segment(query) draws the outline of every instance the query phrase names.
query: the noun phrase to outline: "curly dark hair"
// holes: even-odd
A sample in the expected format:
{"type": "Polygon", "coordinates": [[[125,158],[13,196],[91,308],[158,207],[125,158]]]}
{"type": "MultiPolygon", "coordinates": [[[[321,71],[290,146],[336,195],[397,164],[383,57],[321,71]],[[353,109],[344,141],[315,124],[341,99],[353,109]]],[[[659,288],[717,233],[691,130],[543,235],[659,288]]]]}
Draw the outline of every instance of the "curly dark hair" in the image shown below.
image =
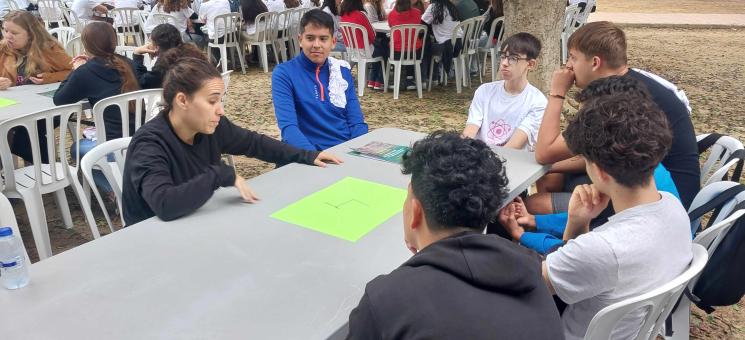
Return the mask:
{"type": "Polygon", "coordinates": [[[480,231],[495,217],[499,208],[507,197],[508,183],[503,162],[485,143],[479,140],[461,137],[457,132],[437,131],[414,144],[411,150],[403,156],[402,174],[412,174],[411,181],[413,193],[421,202],[429,227],[434,230],[463,227],[480,231]]]}
{"type": "Polygon", "coordinates": [[[645,85],[635,78],[625,75],[619,76],[616,75],[597,79],[591,82],[580,92],[575,97],[577,101],[581,103],[589,100],[593,98],[605,95],[613,95],[622,93],[626,93],[639,96],[645,99],[650,99],[651,97],[645,85]]]}
{"type": "Polygon", "coordinates": [[[587,160],[595,164],[609,174],[620,184],[627,187],[636,187],[648,184],[655,169],[671,147],[672,135],[666,116],[651,99],[629,93],[617,93],[592,98],[582,104],[580,111],[569,123],[563,134],[569,149],[574,153],[582,156],[587,160]]]}

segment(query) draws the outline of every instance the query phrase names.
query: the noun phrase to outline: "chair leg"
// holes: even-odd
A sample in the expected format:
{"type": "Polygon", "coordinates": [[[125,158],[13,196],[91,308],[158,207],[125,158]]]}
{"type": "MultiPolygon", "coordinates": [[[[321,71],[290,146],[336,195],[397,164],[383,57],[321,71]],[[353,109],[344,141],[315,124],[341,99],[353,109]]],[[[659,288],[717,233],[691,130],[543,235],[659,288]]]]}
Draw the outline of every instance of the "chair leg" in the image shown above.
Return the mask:
{"type": "Polygon", "coordinates": [[[64,225],[67,229],[71,229],[73,227],[73,223],[71,214],[68,202],[63,188],[54,192],[55,200],[62,217],[64,225]]]}
{"type": "Polygon", "coordinates": [[[43,202],[41,193],[38,191],[34,191],[29,195],[23,196],[24,205],[25,205],[32,233],[39,257],[40,261],[53,255],[52,254],[51,245],[43,202]]]}
{"type": "MultiPolygon", "coordinates": [[[[81,185],[77,177],[71,175],[71,183],[73,190],[79,202],[85,218],[93,235],[94,239],[100,238],[100,234],[94,217],[93,217],[91,200],[85,194],[81,185]]],[[[93,189],[96,198],[104,214],[108,224],[112,232],[114,231],[113,226],[107,212],[103,201],[97,189],[93,189]]],[[[119,208],[121,213],[121,205],[119,208]]],[[[124,223],[123,219],[121,223],[124,223]]]]}
{"type": "Polygon", "coordinates": [[[366,76],[367,68],[366,61],[360,61],[357,63],[358,67],[358,96],[361,97],[364,95],[364,91],[366,84],[365,79],[366,81],[366,76]]]}
{"type": "Polygon", "coordinates": [[[417,94],[420,99],[423,97],[422,91],[421,78],[421,64],[420,62],[416,62],[414,66],[415,70],[415,78],[417,89],[417,94]]]}
{"type": "Polygon", "coordinates": [[[463,83],[462,76],[461,63],[459,59],[458,57],[458,59],[454,59],[454,69],[456,84],[456,91],[459,95],[462,91],[462,81],[463,83]]]}
{"type": "Polygon", "coordinates": [[[388,86],[388,73],[389,71],[386,64],[384,60],[382,60],[380,61],[381,65],[381,69],[383,73],[383,78],[384,88],[387,88],[388,86]]]}
{"type": "Polygon", "coordinates": [[[683,296],[680,301],[676,310],[671,314],[672,320],[673,335],[670,337],[665,337],[665,339],[676,340],[689,340],[690,336],[690,308],[691,304],[689,299],[687,297],[683,296]]]}
{"type": "Polygon", "coordinates": [[[399,97],[400,89],[401,75],[401,71],[402,65],[399,63],[395,63],[397,64],[394,64],[394,95],[393,97],[396,101],[399,97]]]}
{"type": "Polygon", "coordinates": [[[260,62],[262,66],[265,73],[268,73],[268,53],[266,44],[260,44],[259,47],[259,54],[260,62]]]}
{"type": "Polygon", "coordinates": [[[428,83],[428,92],[431,92],[432,86],[432,81],[434,66],[435,63],[434,60],[430,60],[429,70],[428,83]]]}
{"type": "Polygon", "coordinates": [[[245,61],[243,49],[242,47],[236,47],[237,53],[238,54],[241,66],[242,74],[244,74],[246,73],[245,66],[245,61]]]}
{"type": "Polygon", "coordinates": [[[227,49],[225,45],[220,45],[219,49],[220,57],[220,62],[222,65],[222,71],[223,73],[228,71],[227,61],[228,61],[227,49]]]}
{"type": "Polygon", "coordinates": [[[491,65],[492,71],[491,69],[492,80],[493,82],[497,80],[497,71],[498,73],[496,58],[496,48],[492,48],[491,51],[491,65]]]}

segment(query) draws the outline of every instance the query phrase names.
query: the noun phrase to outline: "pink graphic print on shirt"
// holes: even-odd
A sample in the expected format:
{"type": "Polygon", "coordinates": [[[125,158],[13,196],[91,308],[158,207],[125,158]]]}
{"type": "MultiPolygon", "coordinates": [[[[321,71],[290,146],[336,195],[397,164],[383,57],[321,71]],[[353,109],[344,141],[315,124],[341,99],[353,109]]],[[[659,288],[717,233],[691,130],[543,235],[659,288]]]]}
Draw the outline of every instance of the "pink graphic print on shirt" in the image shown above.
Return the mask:
{"type": "Polygon", "coordinates": [[[499,118],[499,120],[491,122],[489,128],[487,136],[489,140],[489,144],[495,144],[499,146],[506,144],[507,138],[511,135],[512,127],[503,120],[499,118]]]}

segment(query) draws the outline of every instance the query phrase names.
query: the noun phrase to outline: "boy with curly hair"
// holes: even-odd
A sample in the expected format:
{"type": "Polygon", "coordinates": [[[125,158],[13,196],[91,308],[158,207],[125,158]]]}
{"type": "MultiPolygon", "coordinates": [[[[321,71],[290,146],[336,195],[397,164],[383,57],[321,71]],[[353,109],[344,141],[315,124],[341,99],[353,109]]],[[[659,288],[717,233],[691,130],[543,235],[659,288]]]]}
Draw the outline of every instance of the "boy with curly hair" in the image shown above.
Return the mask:
{"type": "Polygon", "coordinates": [[[368,283],[358,307],[353,310],[349,319],[349,339],[563,339],[558,310],[541,278],[540,260],[537,254],[495,235],[486,235],[482,232],[506,198],[508,185],[504,164],[481,140],[462,138],[456,133],[437,132],[414,144],[403,160],[403,173],[412,175],[403,209],[404,240],[414,256],[397,269],[368,283]]]}
{"type": "MultiPolygon", "coordinates": [[[[568,305],[562,315],[566,339],[583,339],[591,320],[598,311],[612,304],[647,292],[669,281],[684,271],[692,259],[690,227],[687,213],[677,198],[656,188],[653,172],[670,148],[672,137],[665,115],[650,99],[625,93],[596,97],[586,102],[568,126],[563,135],[570,150],[584,159],[586,171],[593,183],[576,186],[569,202],[567,223],[563,237],[567,244],[547,256],[543,264],[543,277],[549,289],[568,305]],[[611,202],[616,213],[604,224],[589,232],[590,223],[611,202]]],[[[612,334],[612,339],[631,339],[638,333],[644,313],[642,309],[627,314],[616,326],[612,334]]],[[[501,220],[511,228],[517,225],[513,211],[509,207],[501,220]]]]}

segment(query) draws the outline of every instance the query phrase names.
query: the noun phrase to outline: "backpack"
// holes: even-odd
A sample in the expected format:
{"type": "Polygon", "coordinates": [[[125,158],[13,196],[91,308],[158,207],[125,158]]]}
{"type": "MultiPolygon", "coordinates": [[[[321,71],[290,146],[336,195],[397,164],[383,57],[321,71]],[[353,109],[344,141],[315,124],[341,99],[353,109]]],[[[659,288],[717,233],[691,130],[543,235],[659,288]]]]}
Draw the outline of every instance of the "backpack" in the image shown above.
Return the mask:
{"type": "MultiPolygon", "coordinates": [[[[739,218],[722,238],[720,243],[711,255],[692,291],[686,293],[690,300],[703,310],[709,313],[714,311],[714,306],[726,306],[733,305],[739,302],[745,294],[745,218],[739,218]]],[[[739,194],[745,191],[745,184],[736,184],[720,193],[704,205],[691,211],[689,215],[691,221],[696,221],[707,212],[715,210],[708,224],[707,228],[722,219],[718,218],[724,207],[731,206],[730,202],[739,194]]],[[[734,208],[726,212],[727,217],[731,213],[745,208],[745,200],[735,204],[734,208]]]]}
{"type": "MultiPolygon", "coordinates": [[[[742,174],[743,168],[744,163],[745,165],[745,150],[741,149],[735,151],[723,162],[720,164],[727,164],[732,160],[737,158],[739,160],[736,165],[732,176],[730,180],[734,182],[739,182],[742,174]]],[[[717,133],[712,133],[697,142],[698,150],[699,156],[704,152],[710,148],[724,135],[717,133]]],[[[726,173],[722,179],[722,180],[727,181],[729,176],[726,173]]],[[[719,155],[719,157],[723,156],[725,151],[723,151],[722,155],[719,155]]]]}

